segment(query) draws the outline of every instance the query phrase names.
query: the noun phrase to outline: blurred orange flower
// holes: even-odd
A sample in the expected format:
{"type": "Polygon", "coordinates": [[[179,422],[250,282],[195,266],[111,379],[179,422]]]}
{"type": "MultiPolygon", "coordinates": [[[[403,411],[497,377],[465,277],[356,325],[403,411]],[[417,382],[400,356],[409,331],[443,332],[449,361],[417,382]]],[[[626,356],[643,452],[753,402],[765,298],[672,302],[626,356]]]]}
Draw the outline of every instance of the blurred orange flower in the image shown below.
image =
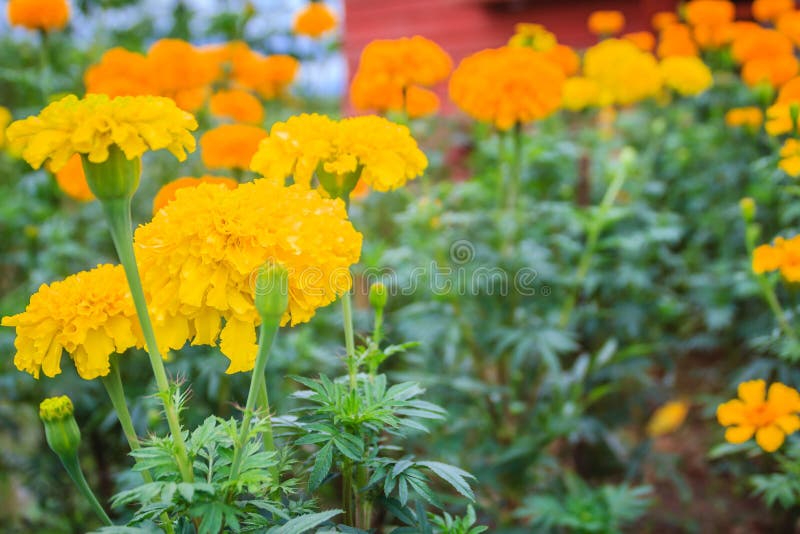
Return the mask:
{"type": "Polygon", "coordinates": [[[753,87],[760,84],[765,83],[775,88],[779,87],[795,77],[798,73],[798,61],[796,57],[792,55],[783,55],[785,56],[767,57],[760,57],[752,59],[744,63],[742,70],[742,78],[748,86],[753,87]]]}
{"type": "Polygon", "coordinates": [[[667,11],[662,11],[654,14],[651,19],[651,24],[653,28],[657,31],[663,31],[667,27],[673,24],[679,23],[679,19],[676,13],[667,11]]]}
{"type": "Polygon", "coordinates": [[[678,56],[696,56],[698,53],[698,49],[692,37],[690,29],[686,25],[680,24],[672,24],[663,29],[660,36],[660,41],[657,50],[657,55],[662,58],[678,56]]]}
{"type": "Polygon", "coordinates": [[[189,43],[179,39],[162,39],[153,43],[148,52],[147,58],[150,64],[151,72],[158,74],[153,77],[160,96],[166,96],[173,99],[179,107],[187,111],[195,111],[203,105],[208,91],[208,87],[219,75],[218,65],[208,61],[206,55],[189,43]]]}
{"type": "Polygon", "coordinates": [[[69,6],[66,0],[9,0],[7,7],[7,12],[9,23],[14,26],[21,26],[31,30],[42,30],[46,31],[59,30],[66,26],[70,15],[69,6]]]}
{"type": "Polygon", "coordinates": [[[602,36],[610,36],[615,35],[621,32],[625,25],[625,18],[622,12],[614,10],[599,10],[591,13],[588,19],[587,24],[589,31],[595,35],[602,36]]]}
{"type": "Polygon", "coordinates": [[[322,2],[312,2],[294,18],[293,29],[294,33],[301,35],[305,35],[313,38],[317,38],[336,27],[337,20],[336,17],[330,9],[322,2]]]}
{"type": "Polygon", "coordinates": [[[781,14],[777,19],[776,24],[776,30],[788,37],[796,46],[800,46],[800,11],[792,11],[781,14]]]}
{"type": "Polygon", "coordinates": [[[177,190],[189,187],[196,187],[204,183],[219,184],[228,189],[235,189],[239,185],[237,181],[231,178],[206,175],[199,178],[191,177],[180,177],[162,186],[156,195],[153,201],[153,213],[154,215],[175,198],[177,190]]]}
{"type": "Polygon", "coordinates": [[[249,169],[252,157],[256,151],[261,140],[267,137],[267,132],[262,128],[250,125],[240,124],[229,124],[219,126],[206,132],[200,139],[202,161],[207,168],[212,169],[218,168],[241,169],[249,169]]]}
{"type": "Polygon", "coordinates": [[[745,127],[756,131],[761,125],[764,119],[762,110],[760,108],[753,106],[748,107],[734,108],[725,113],[725,123],[731,127],[745,127]]]}
{"type": "Polygon", "coordinates": [[[95,196],[90,189],[84,173],[80,154],[74,154],[68,161],[55,175],[56,182],[61,190],[70,197],[81,202],[86,202],[94,200],[95,196]]]}
{"type": "Polygon", "coordinates": [[[570,47],[566,45],[559,44],[543,52],[544,56],[552,62],[560,67],[566,76],[571,76],[576,74],[580,69],[580,58],[576,52],[570,47]]]}
{"type": "Polygon", "coordinates": [[[417,118],[434,114],[438,111],[440,104],[439,97],[432,90],[417,86],[411,86],[407,88],[405,96],[405,110],[409,118],[417,118]]]}
{"type": "Polygon", "coordinates": [[[794,10],[795,4],[794,0],[754,0],[751,9],[753,16],[756,20],[763,22],[774,22],[780,15],[794,10]]]}
{"type": "Polygon", "coordinates": [[[685,5],[685,14],[687,22],[693,26],[719,26],[728,24],[734,20],[735,10],[733,3],[727,0],[694,0],[685,5]]]}
{"type": "Polygon", "coordinates": [[[132,52],[120,47],[116,47],[105,52],[101,58],[100,62],[89,67],[84,74],[84,83],[88,94],[105,94],[111,97],[124,96],[159,95],[159,90],[155,86],[150,64],[145,56],[136,52],[132,52]]]}
{"type": "Polygon", "coordinates": [[[235,122],[259,124],[263,121],[264,115],[264,110],[260,100],[247,91],[236,89],[231,90],[224,90],[214,93],[211,98],[209,104],[211,114],[217,117],[229,118],[235,122]]]}
{"type": "Polygon", "coordinates": [[[651,32],[645,31],[638,31],[640,32],[635,32],[624,34],[622,38],[631,42],[641,50],[647,52],[652,52],[655,46],[655,37],[651,32]]]}
{"type": "Polygon", "coordinates": [[[774,30],[759,28],[754,28],[750,26],[739,26],[734,36],[731,51],[734,59],[740,63],[744,63],[757,58],[768,58],[793,56],[793,45],[788,37],[774,30]]]}

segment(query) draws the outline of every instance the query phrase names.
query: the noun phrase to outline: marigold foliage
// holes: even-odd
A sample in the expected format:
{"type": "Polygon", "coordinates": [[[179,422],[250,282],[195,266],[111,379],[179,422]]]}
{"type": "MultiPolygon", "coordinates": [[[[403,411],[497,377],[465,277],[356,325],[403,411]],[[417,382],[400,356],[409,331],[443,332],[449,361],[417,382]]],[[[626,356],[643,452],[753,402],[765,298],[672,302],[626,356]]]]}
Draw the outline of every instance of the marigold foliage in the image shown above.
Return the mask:
{"type": "Polygon", "coordinates": [[[158,212],[150,223],[139,227],[135,234],[136,253],[158,340],[163,350],[182,347],[188,339],[194,344],[220,345],[221,352],[230,359],[229,373],[252,370],[256,354],[255,327],[260,321],[253,302],[255,273],[268,261],[283,265],[289,272],[289,307],[282,319],[282,324],[307,322],[319,307],[327,305],[351,287],[349,267],[359,260],[362,238],[347,218],[344,203],[339,200],[324,199],[317,192],[297,185],[288,187],[263,179],[230,190],[221,185],[206,184],[177,190],[175,199],[158,212]]]}
{"type": "Polygon", "coordinates": [[[300,35],[305,35],[314,38],[318,38],[336,27],[337,21],[336,17],[332,11],[322,2],[312,2],[295,17],[293,24],[293,32],[300,35]]]}
{"type": "Polygon", "coordinates": [[[147,150],[167,149],[182,162],[186,157],[186,151],[194,151],[196,141],[190,132],[198,127],[193,116],[179,109],[171,99],[145,96],[109,98],[105,95],[88,95],[81,100],[71,94],[47,106],[37,115],[12,123],[7,130],[8,139],[13,150],[19,150],[31,166],[38,169],[46,160],[50,160],[52,170],[59,171],[75,153],[86,155],[91,162],[100,163],[108,158],[108,150],[111,145],[117,145],[129,160],[140,156],[147,150]]]}
{"type": "Polygon", "coordinates": [[[68,22],[70,14],[68,1],[64,0],[8,0],[7,11],[9,23],[14,26],[21,26],[31,30],[42,30],[48,31],[63,29],[68,22]]]}
{"type": "Polygon", "coordinates": [[[565,76],[561,67],[551,61],[542,53],[527,48],[513,47],[503,47],[495,49],[487,49],[476,53],[464,59],[452,75],[449,86],[450,97],[462,110],[477,120],[488,122],[502,130],[508,130],[518,123],[526,123],[549,116],[560,107],[565,76]]]}
{"type": "Polygon", "coordinates": [[[202,161],[207,168],[212,169],[218,168],[241,169],[247,169],[262,139],[267,138],[267,131],[257,126],[242,124],[225,124],[204,133],[200,140],[202,161]]]}
{"type": "Polygon", "coordinates": [[[740,384],[738,388],[738,398],[723,403],[717,409],[717,418],[720,424],[726,427],[725,438],[729,443],[742,443],[749,440],[755,435],[757,444],[766,452],[775,452],[783,443],[786,436],[800,430],[800,418],[797,414],[800,409],[800,395],[797,390],[780,383],[772,383],[767,394],[765,380],[752,380],[740,384]]]}
{"type": "Polygon", "coordinates": [[[110,369],[109,356],[113,353],[122,353],[132,347],[142,347],[143,341],[138,321],[123,269],[117,265],[100,265],[92,270],[78,273],[48,285],[42,285],[32,297],[24,312],[3,318],[0,324],[16,328],[15,347],[17,351],[14,360],[15,366],[38,379],[41,371],[50,378],[60,373],[62,352],[66,351],[72,359],[80,376],[86,380],[107,375],[110,369]]]}

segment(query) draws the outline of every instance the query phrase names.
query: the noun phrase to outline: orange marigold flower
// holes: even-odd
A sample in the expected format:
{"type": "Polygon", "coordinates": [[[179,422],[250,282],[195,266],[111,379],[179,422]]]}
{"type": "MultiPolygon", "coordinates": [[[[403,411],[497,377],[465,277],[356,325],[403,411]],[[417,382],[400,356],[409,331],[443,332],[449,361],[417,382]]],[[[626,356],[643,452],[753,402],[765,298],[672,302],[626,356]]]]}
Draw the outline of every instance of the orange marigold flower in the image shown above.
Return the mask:
{"type": "Polygon", "coordinates": [[[206,56],[198,49],[189,43],[179,39],[162,39],[153,43],[148,52],[147,57],[152,72],[157,74],[154,80],[160,95],[170,97],[183,109],[190,111],[194,111],[201,107],[208,91],[208,87],[219,75],[218,65],[208,61],[206,56]]]}
{"type": "Polygon", "coordinates": [[[731,51],[734,59],[740,63],[744,63],[757,58],[768,58],[793,56],[793,45],[788,37],[774,30],[760,28],[756,29],[749,26],[739,26],[739,30],[735,34],[732,44],[731,51]]]}
{"type": "Polygon", "coordinates": [[[725,121],[728,126],[733,127],[745,127],[753,130],[757,130],[763,122],[763,113],[761,109],[757,107],[752,106],[748,107],[735,108],[728,111],[725,116],[725,121]]]}
{"type": "Polygon", "coordinates": [[[280,97],[296,78],[300,65],[299,61],[291,56],[283,55],[276,55],[266,56],[250,49],[246,43],[239,41],[235,41],[219,45],[212,45],[204,48],[200,51],[216,69],[227,77],[235,88],[249,89],[258,93],[264,98],[269,99],[280,97]]]}
{"type": "Polygon", "coordinates": [[[663,30],[667,27],[673,24],[679,23],[679,19],[676,13],[672,12],[665,11],[661,11],[654,14],[651,19],[651,24],[654,29],[659,32],[663,30]]]}
{"type": "Polygon", "coordinates": [[[63,29],[66,25],[70,15],[69,6],[66,0],[9,0],[7,7],[8,19],[11,25],[24,27],[31,30],[42,30],[47,31],[63,29]]]}
{"type": "Polygon", "coordinates": [[[754,0],[751,9],[753,16],[756,20],[763,22],[774,22],[781,14],[794,10],[795,6],[794,0],[754,0]]]}
{"type": "Polygon", "coordinates": [[[105,52],[99,62],[88,68],[84,75],[84,83],[88,94],[105,94],[111,97],[124,96],[159,95],[159,90],[155,85],[154,77],[148,59],[143,55],[117,46],[105,52]]]}
{"type": "Polygon", "coordinates": [[[691,32],[688,26],[681,24],[673,24],[668,26],[661,32],[659,44],[657,50],[657,55],[661,58],[680,56],[696,56],[699,52],[696,44],[692,37],[691,32]]]}
{"type": "Polygon", "coordinates": [[[218,117],[222,117],[230,119],[235,122],[259,124],[264,120],[264,110],[260,101],[250,93],[243,90],[234,89],[232,90],[224,90],[214,93],[211,98],[209,104],[211,114],[218,117]]]}
{"type": "Polygon", "coordinates": [[[685,5],[685,14],[687,22],[693,26],[717,26],[724,25],[733,21],[735,14],[735,8],[732,2],[725,0],[694,0],[685,5]]]}
{"type": "Polygon", "coordinates": [[[797,414],[800,409],[800,395],[797,390],[780,383],[773,383],[767,393],[765,380],[752,380],[740,384],[738,388],[738,398],[725,402],[717,407],[717,419],[722,426],[727,427],[724,438],[731,443],[742,443],[749,440],[755,435],[756,442],[765,452],[774,452],[783,444],[785,437],[800,429],[800,418],[797,414]]]}
{"type": "Polygon", "coordinates": [[[83,202],[93,201],[95,197],[89,186],[84,173],[81,157],[79,154],[74,154],[62,168],[55,173],[56,182],[61,190],[73,199],[83,202]]]}
{"type": "Polygon", "coordinates": [[[313,38],[317,38],[328,32],[336,27],[337,19],[333,12],[322,2],[312,2],[294,18],[293,29],[294,33],[301,35],[305,35],[313,38]]]}
{"type": "Polygon", "coordinates": [[[429,115],[435,114],[439,109],[440,102],[437,94],[430,90],[419,86],[411,86],[406,90],[405,99],[405,110],[409,118],[417,118],[429,115]]]}
{"type": "Polygon", "coordinates": [[[785,141],[780,151],[780,155],[781,159],[779,163],[779,167],[790,176],[795,178],[800,176],[800,140],[790,138],[785,141]]]}
{"type": "Polygon", "coordinates": [[[238,124],[220,125],[206,132],[200,139],[202,161],[207,168],[248,169],[252,158],[258,148],[260,141],[268,136],[267,132],[262,128],[250,125],[238,124]]]}
{"type": "Polygon", "coordinates": [[[742,70],[742,78],[747,85],[751,87],[764,83],[768,84],[773,87],[779,87],[795,77],[798,73],[798,61],[796,57],[792,55],[768,57],[760,57],[749,60],[744,63],[742,70]]]}
{"type": "Polygon", "coordinates": [[[800,11],[790,11],[782,14],[777,18],[776,25],[776,30],[789,38],[796,46],[800,46],[800,11]]]}
{"type": "MultiPolygon", "coordinates": [[[[779,270],[783,278],[789,282],[800,282],[800,234],[788,239],[780,237],[775,238],[773,245],[761,245],[754,250],[752,264],[753,271],[757,274],[779,270]]],[[[794,145],[794,151],[800,144],[798,141],[798,145],[794,145]]]]}
{"type": "Polygon", "coordinates": [[[773,136],[777,136],[788,133],[795,133],[796,131],[798,113],[800,112],[800,105],[796,102],[789,102],[785,103],[777,103],[769,107],[766,112],[766,118],[765,129],[767,133],[773,136]]]}
{"type": "Polygon", "coordinates": [[[543,52],[545,57],[555,64],[559,66],[567,77],[577,74],[580,69],[580,58],[576,52],[569,46],[559,44],[543,52]]]}
{"type": "Polygon", "coordinates": [[[621,32],[625,25],[625,18],[622,12],[614,10],[599,10],[591,13],[588,19],[587,24],[589,31],[595,35],[602,36],[608,36],[615,35],[621,32]]]}
{"type": "Polygon", "coordinates": [[[168,204],[175,199],[177,190],[189,187],[196,187],[203,183],[218,184],[223,186],[228,189],[235,189],[239,184],[237,181],[231,178],[206,175],[199,178],[191,177],[180,177],[162,186],[156,195],[153,201],[153,213],[154,215],[168,204]]]}
{"type": "Polygon", "coordinates": [[[372,76],[367,73],[357,72],[350,85],[350,101],[357,110],[375,110],[382,113],[391,110],[399,110],[404,108],[404,86],[399,82],[381,77],[372,76]]]}
{"type": "Polygon", "coordinates": [[[263,98],[268,99],[278,98],[284,94],[289,86],[295,79],[300,66],[299,61],[293,57],[281,54],[266,56],[258,59],[257,64],[260,73],[253,87],[263,98]]]}
{"type": "Polygon", "coordinates": [[[784,84],[779,91],[775,104],[787,104],[793,102],[800,103],[800,77],[795,77],[784,84]]]}
{"type": "Polygon", "coordinates": [[[645,31],[638,31],[640,32],[635,32],[624,34],[622,38],[631,42],[641,50],[647,52],[652,52],[655,47],[655,37],[651,32],[645,31]]]}
{"type": "Polygon", "coordinates": [[[646,430],[649,437],[658,437],[675,432],[684,422],[688,413],[690,406],[688,402],[681,400],[668,402],[658,408],[653,414],[648,422],[646,430]]]}

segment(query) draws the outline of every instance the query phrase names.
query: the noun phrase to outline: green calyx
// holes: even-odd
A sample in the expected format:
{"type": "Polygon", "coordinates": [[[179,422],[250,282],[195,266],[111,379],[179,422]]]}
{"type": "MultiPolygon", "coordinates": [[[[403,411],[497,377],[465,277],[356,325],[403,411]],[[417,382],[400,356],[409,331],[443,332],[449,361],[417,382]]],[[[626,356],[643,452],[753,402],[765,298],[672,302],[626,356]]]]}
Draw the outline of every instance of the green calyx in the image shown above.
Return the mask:
{"type": "Polygon", "coordinates": [[[84,172],[89,186],[93,194],[100,200],[130,199],[138,188],[141,174],[141,158],[128,159],[119,147],[111,145],[108,151],[108,157],[105,161],[97,163],[91,162],[85,154],[81,155],[84,172]]]}
{"type": "Polygon", "coordinates": [[[263,322],[278,322],[287,309],[289,296],[288,283],[288,271],[282,266],[276,264],[268,263],[260,268],[256,278],[254,304],[263,322]]]}

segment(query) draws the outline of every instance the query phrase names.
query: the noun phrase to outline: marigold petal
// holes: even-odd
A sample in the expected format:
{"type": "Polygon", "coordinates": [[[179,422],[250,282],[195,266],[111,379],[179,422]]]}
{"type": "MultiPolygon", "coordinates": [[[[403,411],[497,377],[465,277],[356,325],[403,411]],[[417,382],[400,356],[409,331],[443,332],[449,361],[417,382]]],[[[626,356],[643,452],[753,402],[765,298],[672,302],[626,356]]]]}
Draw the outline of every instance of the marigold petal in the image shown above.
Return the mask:
{"type": "Polygon", "coordinates": [[[744,442],[752,438],[756,430],[754,426],[744,425],[729,427],[725,433],[725,437],[726,441],[736,444],[744,442]]]}
{"type": "Polygon", "coordinates": [[[778,425],[770,425],[769,426],[758,429],[756,433],[756,442],[765,452],[774,452],[782,445],[785,439],[785,434],[778,425]]]}
{"type": "Polygon", "coordinates": [[[762,403],[765,401],[766,391],[766,384],[764,380],[760,379],[743,382],[738,387],[738,397],[747,405],[753,405],[762,403]]]}
{"type": "Polygon", "coordinates": [[[234,319],[226,322],[220,336],[221,341],[220,346],[221,352],[230,359],[230,364],[225,373],[230,374],[249,371],[253,369],[257,352],[257,348],[254,324],[234,319]]]}
{"type": "Polygon", "coordinates": [[[740,399],[733,399],[718,406],[716,414],[719,423],[723,426],[727,426],[743,424],[746,422],[746,406],[740,399]]]}
{"type": "Polygon", "coordinates": [[[775,420],[775,424],[787,435],[789,435],[795,432],[800,429],[800,416],[793,414],[785,415],[780,417],[775,420]]]}

